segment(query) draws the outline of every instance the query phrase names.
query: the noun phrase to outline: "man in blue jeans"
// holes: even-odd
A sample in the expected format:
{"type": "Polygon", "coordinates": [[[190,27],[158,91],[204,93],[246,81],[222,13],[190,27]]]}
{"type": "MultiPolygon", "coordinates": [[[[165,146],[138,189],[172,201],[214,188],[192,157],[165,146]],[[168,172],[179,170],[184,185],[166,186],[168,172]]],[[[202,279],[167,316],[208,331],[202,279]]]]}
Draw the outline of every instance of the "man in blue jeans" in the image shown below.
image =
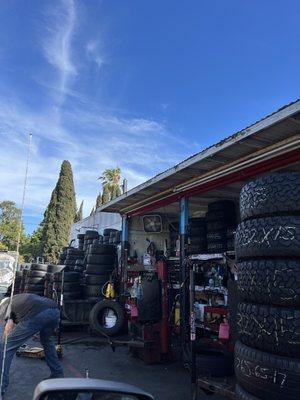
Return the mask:
{"type": "MultiPolygon", "coordinates": [[[[51,372],[50,378],[58,378],[63,377],[63,369],[57,355],[55,345],[51,337],[59,326],[59,310],[57,305],[53,300],[28,293],[13,295],[12,301],[8,298],[3,299],[0,304],[0,320],[5,320],[6,322],[3,335],[3,339],[7,338],[7,344],[1,391],[2,397],[5,392],[9,383],[9,371],[13,357],[19,347],[25,343],[31,337],[38,332],[40,333],[40,341],[44,349],[46,362],[51,372]]],[[[2,369],[4,340],[0,350],[0,372],[2,369]]]]}

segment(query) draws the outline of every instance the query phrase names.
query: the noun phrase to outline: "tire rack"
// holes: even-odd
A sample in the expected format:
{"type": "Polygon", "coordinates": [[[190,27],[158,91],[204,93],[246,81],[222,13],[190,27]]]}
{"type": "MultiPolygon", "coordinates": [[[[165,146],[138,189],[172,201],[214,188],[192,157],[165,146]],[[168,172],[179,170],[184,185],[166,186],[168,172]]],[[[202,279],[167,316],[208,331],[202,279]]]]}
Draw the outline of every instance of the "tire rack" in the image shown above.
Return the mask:
{"type": "MultiPolygon", "coordinates": [[[[191,381],[191,400],[197,400],[198,398],[199,389],[203,390],[212,394],[219,394],[234,400],[237,399],[234,386],[225,383],[221,383],[212,379],[206,378],[197,378],[196,355],[196,321],[194,307],[196,289],[195,280],[195,264],[189,271],[189,318],[190,334],[189,336],[191,353],[190,351],[191,361],[190,373],[191,381]]],[[[188,260],[214,261],[213,260],[219,261],[222,260],[225,266],[227,261],[227,256],[232,256],[236,253],[230,250],[230,252],[215,254],[202,254],[189,256],[188,260]]],[[[213,310],[218,308],[219,307],[209,307],[213,310]]]]}

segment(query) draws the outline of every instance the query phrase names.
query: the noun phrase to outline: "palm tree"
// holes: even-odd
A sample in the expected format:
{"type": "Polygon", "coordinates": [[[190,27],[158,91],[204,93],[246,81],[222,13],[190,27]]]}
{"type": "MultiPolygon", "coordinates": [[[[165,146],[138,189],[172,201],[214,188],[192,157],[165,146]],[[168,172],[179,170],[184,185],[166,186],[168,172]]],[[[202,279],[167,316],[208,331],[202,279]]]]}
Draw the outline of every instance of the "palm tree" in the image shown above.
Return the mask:
{"type": "Polygon", "coordinates": [[[99,178],[102,182],[103,190],[103,199],[102,197],[103,203],[104,203],[117,197],[121,195],[120,181],[121,175],[121,169],[118,167],[114,169],[106,169],[103,173],[99,178]]]}

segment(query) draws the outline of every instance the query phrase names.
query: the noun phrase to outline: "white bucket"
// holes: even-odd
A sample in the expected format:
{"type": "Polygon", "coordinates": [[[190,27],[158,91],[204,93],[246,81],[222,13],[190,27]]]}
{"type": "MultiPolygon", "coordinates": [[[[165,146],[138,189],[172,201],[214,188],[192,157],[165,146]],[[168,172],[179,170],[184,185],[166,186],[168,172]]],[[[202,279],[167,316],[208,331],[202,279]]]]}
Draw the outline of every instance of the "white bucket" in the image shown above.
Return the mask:
{"type": "Polygon", "coordinates": [[[117,317],[113,311],[111,309],[105,317],[105,327],[107,328],[111,328],[115,326],[117,321],[117,317]]]}

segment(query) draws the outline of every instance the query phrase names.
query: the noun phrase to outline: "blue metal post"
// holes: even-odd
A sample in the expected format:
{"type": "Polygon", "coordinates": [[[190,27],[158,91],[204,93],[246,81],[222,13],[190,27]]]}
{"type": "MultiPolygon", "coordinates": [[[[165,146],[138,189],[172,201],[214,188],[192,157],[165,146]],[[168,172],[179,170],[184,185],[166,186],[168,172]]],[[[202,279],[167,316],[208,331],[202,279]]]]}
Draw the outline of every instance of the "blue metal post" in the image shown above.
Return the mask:
{"type": "Polygon", "coordinates": [[[126,215],[125,214],[122,218],[122,242],[128,241],[128,219],[126,215]]]}
{"type": "Polygon", "coordinates": [[[188,199],[185,197],[184,197],[180,199],[180,235],[185,235],[187,234],[187,230],[189,214],[189,210],[188,199]]]}

